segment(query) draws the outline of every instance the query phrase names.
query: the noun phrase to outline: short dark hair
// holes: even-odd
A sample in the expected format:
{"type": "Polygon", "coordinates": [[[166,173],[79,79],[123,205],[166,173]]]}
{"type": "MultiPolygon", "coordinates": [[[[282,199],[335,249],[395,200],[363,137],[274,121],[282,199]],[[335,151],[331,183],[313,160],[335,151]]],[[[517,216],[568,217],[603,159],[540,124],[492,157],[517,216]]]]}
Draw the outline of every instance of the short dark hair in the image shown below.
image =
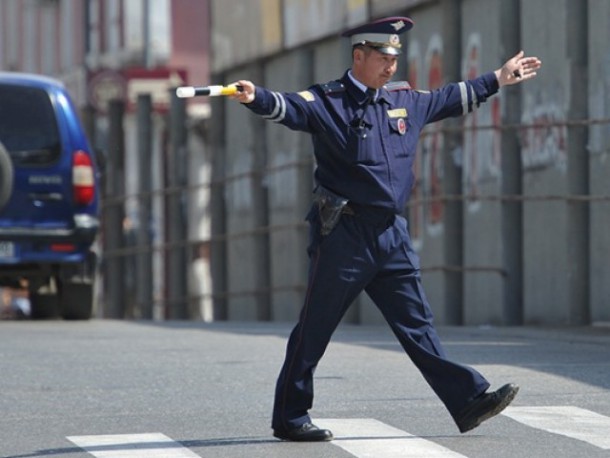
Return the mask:
{"type": "Polygon", "coordinates": [[[355,50],[359,49],[360,50],[364,51],[366,56],[367,55],[371,53],[371,52],[374,48],[363,43],[358,43],[352,46],[352,58],[353,58],[355,50]]]}

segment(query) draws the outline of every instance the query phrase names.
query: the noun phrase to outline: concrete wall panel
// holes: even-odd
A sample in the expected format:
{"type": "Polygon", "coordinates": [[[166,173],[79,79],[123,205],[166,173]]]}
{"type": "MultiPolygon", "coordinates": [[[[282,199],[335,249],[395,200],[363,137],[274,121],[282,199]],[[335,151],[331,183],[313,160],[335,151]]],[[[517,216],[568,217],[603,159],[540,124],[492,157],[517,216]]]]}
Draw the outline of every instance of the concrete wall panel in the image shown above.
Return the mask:
{"type": "Polygon", "coordinates": [[[228,71],[235,67],[280,50],[282,46],[282,31],[281,0],[211,0],[212,42],[212,50],[211,54],[212,62],[211,68],[213,73],[228,71]]]}
{"type": "MultiPolygon", "coordinates": [[[[260,233],[255,231],[260,227],[262,215],[260,205],[257,168],[260,163],[260,151],[255,141],[264,121],[237,103],[233,102],[227,104],[225,121],[226,157],[226,178],[225,193],[227,221],[228,288],[229,292],[228,311],[228,318],[235,320],[255,320],[260,318],[259,301],[261,292],[268,286],[261,278],[263,274],[265,254],[260,251],[264,249],[260,233]]],[[[259,67],[253,66],[226,75],[229,81],[246,78],[256,81],[262,81],[259,67]]]]}
{"type": "Polygon", "coordinates": [[[420,6],[424,6],[429,3],[433,3],[435,0],[370,0],[371,17],[376,18],[386,16],[390,16],[408,14],[409,10],[420,6]]]}
{"type": "MultiPolygon", "coordinates": [[[[501,132],[488,129],[475,130],[479,127],[501,124],[502,96],[500,92],[478,109],[464,118],[462,161],[463,193],[474,197],[464,202],[464,263],[466,267],[489,267],[502,269],[502,247],[499,236],[502,224],[500,203],[484,199],[501,193],[501,165],[500,160],[501,132]]],[[[497,68],[501,64],[498,60],[500,19],[498,11],[498,1],[480,0],[462,1],[462,79],[470,79],[497,68]],[[477,16],[468,13],[477,10],[477,16]],[[479,17],[486,17],[482,22],[479,17]]],[[[464,272],[464,324],[502,323],[502,299],[503,277],[497,270],[473,270],[464,272]]]]}
{"type": "Polygon", "coordinates": [[[313,77],[314,82],[321,83],[340,78],[343,74],[351,65],[351,47],[348,40],[339,36],[317,44],[314,48],[313,77]]]}
{"type": "MultiPolygon", "coordinates": [[[[412,200],[413,205],[407,212],[411,236],[420,255],[423,281],[427,296],[432,306],[438,323],[444,323],[445,300],[444,296],[445,280],[443,271],[437,269],[425,271],[433,267],[442,267],[444,263],[443,218],[444,206],[441,201],[427,201],[423,203],[416,203],[417,198],[430,199],[442,195],[442,161],[443,147],[442,122],[428,125],[419,141],[414,171],[417,181],[412,200]]],[[[443,50],[441,11],[437,6],[416,11],[412,16],[417,25],[408,33],[408,78],[406,69],[400,70],[396,79],[408,79],[414,88],[427,90],[442,86],[442,63],[443,50]]]]}
{"type": "MultiPolygon", "coordinates": [[[[610,40],[610,3],[604,0],[589,0],[589,10],[596,14],[589,14],[589,65],[590,117],[594,119],[610,119],[610,51],[608,47],[610,40]]],[[[591,296],[592,321],[610,322],[610,307],[607,302],[610,295],[610,265],[608,258],[610,251],[610,233],[607,229],[610,225],[610,202],[592,203],[591,210],[591,296]]],[[[591,156],[590,180],[591,178],[590,192],[594,195],[610,195],[610,130],[610,122],[593,126],[589,129],[589,141],[591,156]]]]}
{"type": "MultiPolygon", "coordinates": [[[[270,235],[271,260],[272,308],[272,318],[277,321],[295,320],[302,306],[307,280],[307,263],[306,248],[308,231],[304,223],[304,218],[311,201],[312,181],[312,161],[311,140],[307,134],[296,132],[272,122],[265,122],[265,128],[267,141],[268,171],[265,180],[269,187],[269,224],[273,229],[270,235]]],[[[311,52],[305,49],[281,55],[270,61],[265,68],[265,85],[272,90],[293,92],[302,90],[311,85],[312,62],[311,52]]]]}
{"type": "Polygon", "coordinates": [[[366,0],[284,0],[284,44],[287,49],[312,41],[340,33],[356,25],[366,22],[367,18],[366,0]]]}
{"type": "MultiPolygon", "coordinates": [[[[567,240],[566,214],[567,204],[563,202],[538,201],[526,203],[524,210],[525,239],[524,243],[525,281],[524,302],[526,323],[565,323],[568,316],[568,286],[569,260],[566,253],[567,240]]],[[[543,56],[545,66],[538,78],[523,87],[523,123],[565,121],[569,98],[568,71],[566,55],[566,34],[563,25],[567,23],[565,1],[556,1],[551,9],[547,1],[541,0],[522,2],[522,34],[523,47],[530,54],[543,56]]],[[[528,197],[567,194],[567,172],[566,129],[560,126],[540,129],[528,129],[523,135],[524,192],[528,197]]]]}

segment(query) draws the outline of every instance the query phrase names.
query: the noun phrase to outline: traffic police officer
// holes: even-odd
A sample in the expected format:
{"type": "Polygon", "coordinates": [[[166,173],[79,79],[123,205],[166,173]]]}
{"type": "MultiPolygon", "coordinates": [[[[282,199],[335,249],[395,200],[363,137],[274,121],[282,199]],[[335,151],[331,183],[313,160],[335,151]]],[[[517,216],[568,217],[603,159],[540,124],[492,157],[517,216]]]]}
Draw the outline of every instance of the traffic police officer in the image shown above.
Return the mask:
{"type": "Polygon", "coordinates": [[[307,217],[310,224],[310,267],[305,301],[298,321],[289,338],[285,360],[277,382],[272,423],[274,435],[280,439],[298,441],[324,441],[333,439],[331,431],[315,427],[308,413],[313,404],[313,373],[345,311],[361,291],[365,290],[380,310],[405,351],[449,411],[461,432],[471,430],[506,407],[516,395],[518,386],[508,384],[493,392],[488,392],[489,382],[477,370],[448,360],[433,324],[432,312],[421,283],[419,261],[409,237],[407,222],[401,215],[415,181],[412,170],[419,134],[427,123],[472,112],[503,85],[516,83],[534,77],[542,62],[521,52],[497,70],[468,81],[451,84],[431,92],[411,90],[407,82],[389,82],[397,68],[397,56],[401,51],[400,35],[414,25],[409,17],[389,17],[361,26],[344,33],[352,42],[352,67],[340,79],[295,93],[274,92],[244,80],[238,81],[244,90],[232,96],[255,113],[269,120],[312,135],[316,163],[314,203],[307,217]]]}

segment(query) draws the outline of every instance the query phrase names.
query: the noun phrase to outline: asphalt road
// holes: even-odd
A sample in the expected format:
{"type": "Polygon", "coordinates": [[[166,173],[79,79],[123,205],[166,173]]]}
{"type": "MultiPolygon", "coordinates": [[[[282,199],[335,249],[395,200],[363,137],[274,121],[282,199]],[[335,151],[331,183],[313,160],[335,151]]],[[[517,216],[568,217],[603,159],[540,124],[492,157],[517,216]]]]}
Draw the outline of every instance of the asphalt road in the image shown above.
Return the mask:
{"type": "Polygon", "coordinates": [[[473,365],[485,374],[495,388],[511,380],[522,388],[510,411],[461,436],[448,414],[398,345],[387,327],[341,326],[316,372],[316,398],[312,414],[315,420],[334,427],[337,439],[331,443],[303,444],[280,442],[272,437],[269,424],[275,378],[280,367],[290,325],[262,323],[158,323],[93,320],[89,322],[66,322],[0,321],[0,458],[60,457],[79,458],[98,456],[121,458],[180,457],[264,458],[377,457],[409,456],[522,458],[549,457],[608,457],[610,444],[603,442],[604,431],[610,431],[610,329],[443,328],[439,330],[448,353],[453,359],[473,365]]]}

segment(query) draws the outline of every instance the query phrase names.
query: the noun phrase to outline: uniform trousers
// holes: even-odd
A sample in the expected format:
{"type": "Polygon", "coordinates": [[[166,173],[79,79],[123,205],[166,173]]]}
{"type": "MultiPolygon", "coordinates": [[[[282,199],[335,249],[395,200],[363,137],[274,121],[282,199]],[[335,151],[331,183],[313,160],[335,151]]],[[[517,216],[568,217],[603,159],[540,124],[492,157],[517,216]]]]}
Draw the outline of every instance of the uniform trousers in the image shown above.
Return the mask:
{"type": "Polygon", "coordinates": [[[350,205],[356,215],[342,215],[338,224],[329,235],[321,236],[318,210],[315,203],[307,217],[310,224],[310,242],[308,248],[310,260],[308,284],[305,300],[299,319],[288,340],[285,360],[277,381],[272,422],[272,428],[277,431],[287,431],[311,421],[308,413],[313,403],[313,377],[315,369],[325,351],[333,333],[350,305],[362,290],[366,292],[381,312],[406,353],[455,419],[466,404],[489,388],[489,382],[473,368],[450,361],[446,356],[433,324],[433,316],[422,286],[418,257],[412,246],[405,217],[374,207],[350,205]]]}

